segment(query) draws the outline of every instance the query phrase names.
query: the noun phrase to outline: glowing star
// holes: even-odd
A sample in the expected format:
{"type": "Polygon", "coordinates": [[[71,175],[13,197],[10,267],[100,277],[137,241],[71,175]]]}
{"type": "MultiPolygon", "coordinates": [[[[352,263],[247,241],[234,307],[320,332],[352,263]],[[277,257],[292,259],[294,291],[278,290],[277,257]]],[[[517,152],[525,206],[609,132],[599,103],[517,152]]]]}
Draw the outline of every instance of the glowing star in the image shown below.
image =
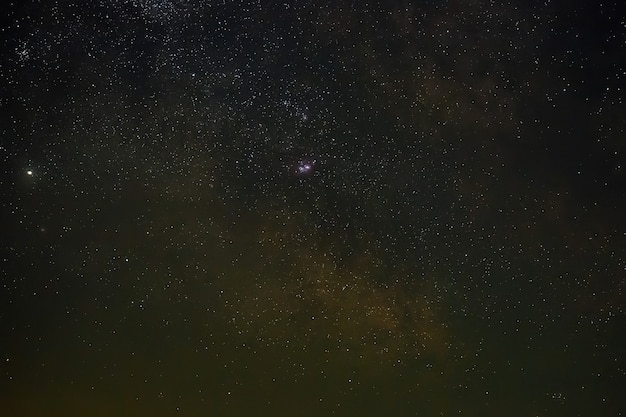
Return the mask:
{"type": "Polygon", "coordinates": [[[31,170],[27,170],[26,173],[28,176],[33,176],[34,174],[35,173],[31,170]]]}

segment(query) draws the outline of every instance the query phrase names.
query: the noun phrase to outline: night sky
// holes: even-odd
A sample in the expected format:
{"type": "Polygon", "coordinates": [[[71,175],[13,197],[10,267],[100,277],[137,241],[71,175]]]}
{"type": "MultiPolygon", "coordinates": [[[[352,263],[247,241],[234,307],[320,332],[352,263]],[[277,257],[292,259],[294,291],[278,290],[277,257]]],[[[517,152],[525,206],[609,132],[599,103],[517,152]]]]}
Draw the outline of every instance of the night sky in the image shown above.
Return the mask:
{"type": "Polygon", "coordinates": [[[447,0],[332,1],[198,0],[28,0],[2,3],[0,38],[0,416],[274,416],[511,416],[626,416],[626,15],[621,1],[447,0]]]}

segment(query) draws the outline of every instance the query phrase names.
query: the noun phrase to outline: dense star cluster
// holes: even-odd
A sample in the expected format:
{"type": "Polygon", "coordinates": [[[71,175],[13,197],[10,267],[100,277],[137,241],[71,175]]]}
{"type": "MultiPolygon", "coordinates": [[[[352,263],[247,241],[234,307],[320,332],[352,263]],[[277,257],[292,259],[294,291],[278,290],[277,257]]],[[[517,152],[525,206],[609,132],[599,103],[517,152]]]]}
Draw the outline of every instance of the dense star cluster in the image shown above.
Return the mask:
{"type": "Polygon", "coordinates": [[[113,0],[25,0],[6,4],[0,34],[0,415],[15,416],[452,416],[618,416],[626,414],[626,314],[626,117],[626,15],[620,2],[488,0],[411,1],[113,0]]]}

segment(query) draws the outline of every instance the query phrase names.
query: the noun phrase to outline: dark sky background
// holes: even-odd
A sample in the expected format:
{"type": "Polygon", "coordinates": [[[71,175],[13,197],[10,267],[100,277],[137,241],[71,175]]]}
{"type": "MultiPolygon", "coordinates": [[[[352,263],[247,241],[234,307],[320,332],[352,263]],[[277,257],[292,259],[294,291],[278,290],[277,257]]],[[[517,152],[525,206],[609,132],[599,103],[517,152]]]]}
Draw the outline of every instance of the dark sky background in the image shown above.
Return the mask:
{"type": "Polygon", "coordinates": [[[4,416],[512,416],[621,416],[626,414],[626,102],[626,16],[620,1],[521,1],[454,0],[392,1],[137,0],[25,1],[2,3],[0,75],[0,414],[4,416]]]}

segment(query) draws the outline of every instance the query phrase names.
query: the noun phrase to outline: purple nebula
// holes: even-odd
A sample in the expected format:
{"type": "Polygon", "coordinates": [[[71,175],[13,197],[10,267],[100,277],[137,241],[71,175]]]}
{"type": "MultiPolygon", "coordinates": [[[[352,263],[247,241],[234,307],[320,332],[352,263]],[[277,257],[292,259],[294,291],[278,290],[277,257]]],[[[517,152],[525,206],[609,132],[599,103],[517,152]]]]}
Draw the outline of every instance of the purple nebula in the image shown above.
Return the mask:
{"type": "Polygon", "coordinates": [[[297,176],[307,176],[312,175],[315,169],[316,160],[311,158],[302,158],[297,160],[292,169],[293,174],[297,176]]]}

